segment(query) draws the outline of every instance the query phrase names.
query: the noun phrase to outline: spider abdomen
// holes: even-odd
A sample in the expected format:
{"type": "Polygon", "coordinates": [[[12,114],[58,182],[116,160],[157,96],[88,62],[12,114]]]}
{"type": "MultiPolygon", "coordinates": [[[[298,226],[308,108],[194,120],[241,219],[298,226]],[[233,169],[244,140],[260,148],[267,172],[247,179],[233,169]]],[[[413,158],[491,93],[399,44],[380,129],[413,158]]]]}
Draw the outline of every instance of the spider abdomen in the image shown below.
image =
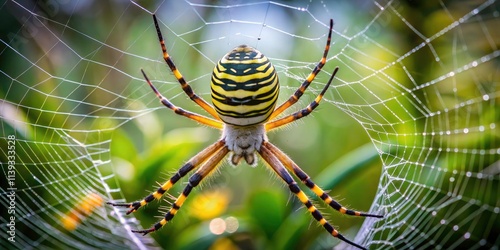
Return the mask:
{"type": "Polygon", "coordinates": [[[259,124],[267,121],[274,109],[279,92],[279,81],[274,67],[268,59],[259,51],[251,47],[244,45],[240,45],[224,56],[218,63],[214,69],[211,81],[211,88],[212,102],[220,118],[227,124],[238,126],[245,126],[259,124]]]}

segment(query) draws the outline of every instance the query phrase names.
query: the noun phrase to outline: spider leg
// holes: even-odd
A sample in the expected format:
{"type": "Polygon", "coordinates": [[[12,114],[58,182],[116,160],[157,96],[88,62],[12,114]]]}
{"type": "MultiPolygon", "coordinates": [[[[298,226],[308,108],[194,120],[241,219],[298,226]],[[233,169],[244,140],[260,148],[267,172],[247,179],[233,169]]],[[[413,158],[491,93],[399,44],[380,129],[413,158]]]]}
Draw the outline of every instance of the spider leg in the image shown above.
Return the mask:
{"type": "Polygon", "coordinates": [[[137,233],[141,233],[144,235],[158,230],[172,219],[181,207],[194,187],[196,187],[209,173],[215,169],[220,162],[226,155],[229,151],[227,147],[225,146],[219,150],[210,158],[189,178],[187,186],[185,187],[183,191],[178,197],[168,212],[167,212],[162,220],[154,224],[151,228],[143,230],[132,230],[132,232],[137,233]]]}
{"type": "Polygon", "coordinates": [[[221,129],[223,128],[223,123],[217,120],[210,118],[194,113],[187,111],[172,104],[168,99],[161,95],[151,82],[143,70],[141,68],[141,71],[145,79],[154,92],[160,100],[163,105],[172,110],[176,113],[176,114],[181,115],[196,121],[200,123],[214,128],[221,129]]]}
{"type": "Polygon", "coordinates": [[[270,167],[275,171],[282,180],[288,184],[290,191],[296,195],[302,203],[306,206],[308,210],[315,219],[333,236],[353,246],[355,246],[361,249],[367,249],[353,242],[346,238],[335,229],[323,216],[319,211],[312,203],[307,196],[299,187],[292,177],[274,153],[272,151],[266,142],[260,146],[259,153],[266,163],[270,167]]]}
{"type": "Polygon", "coordinates": [[[321,92],[315,99],[314,101],[310,103],[307,107],[292,114],[284,117],[280,119],[266,123],[265,126],[266,131],[268,131],[274,129],[292,122],[302,118],[310,114],[319,104],[335,76],[338,70],[338,67],[336,67],[329,80],[321,92]]]}
{"type": "Polygon", "coordinates": [[[194,92],[191,87],[186,81],[182,75],[173,62],[168,53],[166,47],[156,16],[153,14],[154,23],[163,54],[163,57],[168,66],[180,84],[183,90],[189,97],[192,100],[196,103],[216,119],[220,120],[214,108],[203,99],[196,94],[194,92]]]}
{"type": "Polygon", "coordinates": [[[119,203],[107,202],[107,204],[114,206],[126,207],[130,209],[126,213],[127,215],[138,210],[141,207],[156,199],[160,199],[164,193],[168,191],[177,181],[204,162],[211,156],[219,150],[225,145],[224,141],[220,140],[204,149],[193,157],[179,169],[175,175],[174,175],[154,192],[140,201],[138,201],[131,203],[119,203]]]}
{"type": "Polygon", "coordinates": [[[313,70],[296,91],[289,99],[278,107],[274,111],[269,118],[270,120],[276,117],[280,114],[285,110],[297,102],[304,93],[310,84],[315,78],[316,76],[321,70],[326,63],[326,59],[329,51],[333,26],[333,19],[330,19],[330,27],[326,44],[324,51],[323,56],[313,70]]]}
{"type": "Polygon", "coordinates": [[[370,217],[383,218],[383,216],[374,214],[365,213],[352,210],[346,208],[332,198],[324,191],[312,181],[308,175],[294,162],[284,153],[278,148],[274,145],[268,142],[264,142],[266,148],[270,150],[288,170],[293,172],[295,176],[296,176],[310,189],[327,204],[334,209],[344,214],[356,216],[370,217]]]}

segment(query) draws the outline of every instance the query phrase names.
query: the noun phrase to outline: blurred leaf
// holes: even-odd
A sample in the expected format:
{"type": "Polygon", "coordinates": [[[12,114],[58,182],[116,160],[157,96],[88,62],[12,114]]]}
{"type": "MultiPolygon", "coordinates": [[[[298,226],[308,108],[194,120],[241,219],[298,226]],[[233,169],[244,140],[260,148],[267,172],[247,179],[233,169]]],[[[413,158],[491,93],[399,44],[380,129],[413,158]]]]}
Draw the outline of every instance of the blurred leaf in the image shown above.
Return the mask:
{"type": "Polygon", "coordinates": [[[128,161],[131,162],[137,157],[138,153],[135,145],[131,139],[125,132],[125,131],[121,129],[118,129],[114,131],[112,140],[111,141],[111,154],[114,156],[119,157],[128,161]]]}
{"type": "Polygon", "coordinates": [[[371,142],[349,152],[339,159],[328,166],[314,178],[314,179],[318,185],[325,189],[333,189],[339,185],[343,180],[349,179],[363,171],[369,166],[376,162],[380,161],[378,152],[375,148],[371,142]]]}
{"type": "Polygon", "coordinates": [[[249,212],[255,221],[256,225],[264,232],[268,239],[271,239],[282,223],[285,216],[286,202],[282,192],[279,192],[264,190],[261,189],[254,192],[251,196],[249,200],[248,208],[249,212]]]}

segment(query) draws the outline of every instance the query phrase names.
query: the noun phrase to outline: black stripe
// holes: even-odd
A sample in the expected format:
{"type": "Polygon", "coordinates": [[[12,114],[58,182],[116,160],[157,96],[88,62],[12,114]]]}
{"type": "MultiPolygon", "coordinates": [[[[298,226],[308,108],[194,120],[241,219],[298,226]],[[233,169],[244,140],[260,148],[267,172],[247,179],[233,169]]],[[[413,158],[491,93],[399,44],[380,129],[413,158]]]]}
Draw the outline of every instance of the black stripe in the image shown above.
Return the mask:
{"type": "Polygon", "coordinates": [[[273,72],[268,75],[260,78],[256,77],[251,78],[251,79],[244,82],[236,81],[230,78],[220,78],[214,75],[212,77],[211,81],[214,86],[217,86],[229,92],[239,90],[254,91],[258,91],[260,88],[275,84],[276,84],[277,73],[273,72]],[[215,81],[217,80],[221,82],[221,83],[215,81]]]}
{"type": "Polygon", "coordinates": [[[260,57],[257,57],[258,54],[256,50],[246,45],[241,45],[235,48],[223,57],[227,60],[240,61],[245,61],[265,58],[264,54],[260,54],[260,57]]]}
{"type": "MultiPolygon", "coordinates": [[[[230,78],[219,78],[214,70],[211,81],[213,85],[218,86],[229,92],[238,90],[257,91],[261,88],[269,85],[276,84],[275,80],[277,77],[275,70],[274,70],[264,77],[260,78],[253,78],[245,82],[241,82],[235,81],[230,78]],[[221,84],[217,83],[214,79],[219,80],[221,84]]],[[[245,74],[243,75],[234,75],[234,77],[246,76],[251,74],[245,74]]]]}
{"type": "Polygon", "coordinates": [[[237,118],[246,118],[257,117],[265,114],[271,110],[272,109],[274,109],[275,103],[277,101],[275,101],[267,107],[263,109],[257,110],[252,110],[248,112],[240,113],[239,112],[223,110],[214,105],[217,112],[220,114],[237,118]]]}
{"type": "MultiPolygon", "coordinates": [[[[164,217],[166,221],[170,221],[174,216],[170,211],[168,211],[165,216],[166,217],[164,217]]],[[[158,224],[162,225],[159,223],[158,223],[158,224]]],[[[156,224],[155,227],[156,229],[156,224]]]]}
{"type": "Polygon", "coordinates": [[[191,85],[187,85],[187,84],[183,78],[182,77],[182,81],[181,86],[182,88],[185,92],[191,99],[195,98],[195,96],[194,92],[190,86],[191,85]]]}
{"type": "Polygon", "coordinates": [[[183,191],[184,196],[185,196],[187,197],[191,191],[193,187],[189,182],[183,191]]]}
{"type": "Polygon", "coordinates": [[[293,114],[294,119],[299,119],[308,115],[312,112],[309,107],[308,108],[301,110],[300,111],[293,114]]]}
{"type": "Polygon", "coordinates": [[[307,187],[311,189],[314,188],[315,184],[309,179],[306,179],[308,180],[304,180],[306,181],[304,182],[307,187]]]}
{"type": "MultiPolygon", "coordinates": [[[[248,64],[244,63],[223,63],[219,61],[214,71],[216,70],[219,72],[223,71],[222,70],[221,66],[222,67],[226,69],[225,73],[237,76],[247,75],[257,73],[261,73],[266,72],[271,66],[271,64],[268,59],[264,61],[259,63],[252,63],[248,64]],[[261,70],[257,70],[257,68],[264,66],[265,64],[266,66],[265,68],[261,70]]],[[[249,60],[253,60],[255,59],[251,59],[249,60]]]]}
{"type": "Polygon", "coordinates": [[[337,210],[339,210],[341,207],[341,205],[337,202],[334,200],[332,200],[329,204],[330,206],[337,210]]]}
{"type": "Polygon", "coordinates": [[[296,171],[294,171],[297,177],[302,181],[304,181],[308,179],[309,177],[308,175],[303,172],[296,169],[293,169],[296,171]]]}
{"type": "Polygon", "coordinates": [[[313,206],[313,205],[309,199],[305,204],[306,207],[309,208],[313,206]]]}
{"type": "Polygon", "coordinates": [[[275,98],[276,98],[276,95],[272,95],[267,98],[263,99],[262,98],[261,96],[257,96],[255,97],[251,96],[243,98],[229,97],[222,97],[215,92],[212,92],[212,99],[213,99],[220,103],[232,106],[239,106],[243,105],[248,106],[255,106],[259,105],[263,103],[267,103],[271,101],[275,98]],[[218,95],[213,95],[216,94],[218,95]]]}
{"type": "Polygon", "coordinates": [[[150,202],[154,200],[154,196],[151,194],[144,199],[146,202],[150,202]]]}
{"type": "Polygon", "coordinates": [[[175,175],[170,178],[170,182],[171,180],[172,184],[174,184],[181,178],[184,176],[194,168],[193,164],[189,163],[187,163],[181,167],[175,175]]]}
{"type": "Polygon", "coordinates": [[[289,187],[290,191],[294,193],[294,194],[298,194],[300,191],[300,189],[297,184],[293,183],[292,183],[288,185],[290,186],[289,187]]]}
{"type": "Polygon", "coordinates": [[[316,209],[317,210],[315,210],[311,213],[314,218],[318,221],[320,221],[323,217],[320,212],[316,209]]]}
{"type": "MultiPolygon", "coordinates": [[[[279,87],[277,83],[272,89],[267,92],[253,96],[248,96],[243,98],[233,97],[226,95],[225,96],[219,93],[212,89],[212,98],[219,102],[227,105],[236,106],[245,105],[249,106],[253,106],[272,101],[277,95],[277,90],[279,87]]],[[[231,93],[226,93],[229,94],[231,93]]]]}
{"type": "Polygon", "coordinates": [[[326,200],[328,197],[329,196],[325,193],[323,193],[320,197],[321,199],[326,200]]]}
{"type": "Polygon", "coordinates": [[[183,175],[178,172],[178,173],[171,177],[170,180],[172,183],[176,183],[183,175]]]}
{"type": "Polygon", "coordinates": [[[323,226],[330,234],[334,231],[334,229],[329,223],[325,223],[323,226]]]}
{"type": "Polygon", "coordinates": [[[198,173],[194,173],[189,179],[189,183],[192,187],[196,187],[200,182],[203,177],[198,173]]]}
{"type": "Polygon", "coordinates": [[[163,193],[167,190],[163,190],[162,187],[159,187],[156,192],[160,194],[165,194],[163,193]]]}

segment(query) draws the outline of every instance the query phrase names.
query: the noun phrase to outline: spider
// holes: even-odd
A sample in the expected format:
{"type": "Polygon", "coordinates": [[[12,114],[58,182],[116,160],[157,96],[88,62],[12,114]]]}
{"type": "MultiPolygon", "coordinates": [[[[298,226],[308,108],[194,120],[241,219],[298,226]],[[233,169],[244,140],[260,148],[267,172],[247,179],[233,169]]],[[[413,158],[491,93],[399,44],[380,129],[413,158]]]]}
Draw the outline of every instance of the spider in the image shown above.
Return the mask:
{"type": "Polygon", "coordinates": [[[337,67],[320,93],[307,107],[278,119],[275,118],[298,101],[325,64],[330,45],[333,26],[333,20],[331,20],[327,41],[322,58],[301,85],[287,101],[275,108],[279,92],[278,76],[273,65],[261,52],[249,46],[240,45],[225,55],[215,66],[211,79],[211,94],[213,107],[195,93],[174,64],[168,52],[155,14],[152,14],[154,23],[165,61],[187,96],[211,115],[212,118],[187,111],[171,103],[168,99],[161,95],[141,68],[141,71],[145,79],[162,104],[177,114],[189,118],[207,126],[222,130],[222,135],[220,139],[197,154],[186,163],[167,181],[154,192],[140,201],[129,203],[118,203],[108,202],[109,205],[129,208],[127,215],[136,211],[153,200],[158,199],[183,177],[193,170],[197,169],[189,178],[186,186],[162,220],[145,230],[132,230],[132,232],[146,234],[156,231],[173,219],[194,187],[195,187],[218,166],[221,161],[229,154],[229,162],[236,166],[243,160],[250,165],[257,165],[257,153],[264,161],[288,186],[290,190],[303,203],[314,218],[333,236],[353,246],[363,249],[365,248],[351,241],[338,232],[322,215],[300,188],[290,173],[291,172],[316,195],[335,210],[347,215],[382,218],[380,215],[359,212],[345,208],[314,183],[304,171],[277,147],[268,141],[267,132],[307,116],[317,107],[337,72],[337,67]]]}

